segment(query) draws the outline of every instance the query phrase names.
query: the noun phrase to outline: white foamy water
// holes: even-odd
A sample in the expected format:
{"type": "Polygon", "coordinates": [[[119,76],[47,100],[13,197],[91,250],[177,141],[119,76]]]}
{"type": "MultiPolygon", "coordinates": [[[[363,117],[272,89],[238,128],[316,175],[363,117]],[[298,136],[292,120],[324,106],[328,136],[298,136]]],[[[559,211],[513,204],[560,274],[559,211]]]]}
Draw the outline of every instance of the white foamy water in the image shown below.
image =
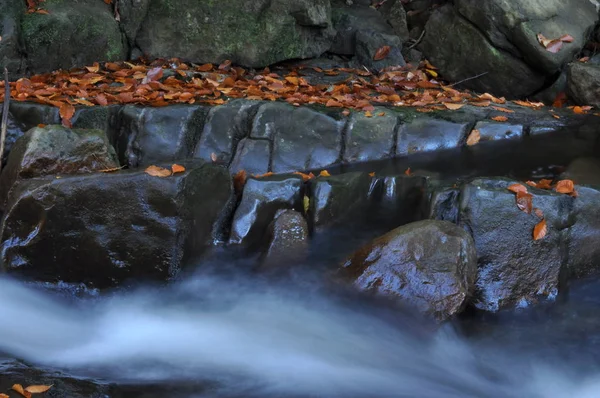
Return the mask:
{"type": "Polygon", "coordinates": [[[224,395],[245,392],[245,396],[278,397],[337,397],[512,398],[591,398],[600,396],[600,379],[591,375],[574,377],[552,364],[536,363],[526,358],[504,357],[500,346],[481,352],[447,328],[429,332],[414,326],[415,318],[398,315],[398,322],[391,323],[382,319],[377,311],[359,310],[350,302],[329,300],[317,294],[288,286],[270,287],[252,282],[233,282],[211,277],[198,277],[192,281],[167,289],[149,289],[125,294],[81,306],[70,305],[6,279],[0,279],[0,351],[39,365],[65,368],[70,372],[84,374],[92,369],[108,379],[135,381],[158,380],[183,382],[203,378],[221,383],[224,395]]]}

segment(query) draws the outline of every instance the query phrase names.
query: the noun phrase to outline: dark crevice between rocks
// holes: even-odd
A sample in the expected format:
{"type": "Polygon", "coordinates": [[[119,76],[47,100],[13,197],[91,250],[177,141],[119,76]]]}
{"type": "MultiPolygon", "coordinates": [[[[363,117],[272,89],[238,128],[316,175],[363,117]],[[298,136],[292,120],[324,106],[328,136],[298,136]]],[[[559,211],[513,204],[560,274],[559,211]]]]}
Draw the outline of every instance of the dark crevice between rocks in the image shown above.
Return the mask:
{"type": "Polygon", "coordinates": [[[403,120],[401,116],[396,117],[396,123],[394,129],[393,128],[392,146],[390,154],[390,157],[393,158],[397,152],[399,131],[403,123],[403,120]]]}
{"type": "Polygon", "coordinates": [[[350,116],[345,119],[344,124],[340,132],[341,138],[340,147],[340,151],[338,159],[336,162],[338,164],[343,164],[346,153],[346,141],[350,130],[352,126],[352,117],[350,116]]]}

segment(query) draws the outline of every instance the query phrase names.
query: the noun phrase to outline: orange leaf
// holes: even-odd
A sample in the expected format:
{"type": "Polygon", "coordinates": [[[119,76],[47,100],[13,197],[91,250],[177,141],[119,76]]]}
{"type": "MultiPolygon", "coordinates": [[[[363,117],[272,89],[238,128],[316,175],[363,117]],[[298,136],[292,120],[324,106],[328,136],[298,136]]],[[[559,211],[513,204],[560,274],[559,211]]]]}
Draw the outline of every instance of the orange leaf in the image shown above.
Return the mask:
{"type": "Polygon", "coordinates": [[[465,104],[447,103],[443,103],[444,106],[448,109],[453,110],[457,110],[463,107],[465,104]]]}
{"type": "Polygon", "coordinates": [[[514,113],[514,110],[509,109],[507,108],[496,106],[492,106],[492,108],[498,111],[508,113],[514,113]]]}
{"type": "Polygon", "coordinates": [[[411,170],[409,166],[405,171],[404,174],[408,176],[412,175],[411,174],[411,170]]]}
{"type": "Polygon", "coordinates": [[[388,55],[391,49],[391,47],[386,45],[378,49],[375,54],[373,59],[376,61],[382,60],[386,58],[388,55]]]}
{"type": "Polygon", "coordinates": [[[373,115],[370,111],[366,111],[365,114],[365,116],[369,118],[373,116],[373,115]]]}
{"type": "Polygon", "coordinates": [[[501,122],[505,122],[509,119],[505,116],[497,116],[490,118],[495,121],[501,122]]]}
{"type": "Polygon", "coordinates": [[[543,219],[534,227],[533,234],[533,238],[534,240],[538,240],[542,239],[546,236],[547,232],[547,226],[546,221],[547,220],[543,219]]]}
{"type": "Polygon", "coordinates": [[[532,211],[532,204],[533,196],[529,193],[521,191],[516,192],[516,200],[517,206],[520,210],[526,212],[524,213],[530,214],[532,211]]]}
{"type": "Polygon", "coordinates": [[[526,187],[524,185],[517,183],[515,183],[508,186],[507,189],[515,194],[519,192],[527,193],[528,192],[526,187]]]}
{"type": "Polygon", "coordinates": [[[303,179],[303,181],[307,181],[315,177],[312,172],[308,174],[303,173],[299,172],[292,173],[301,176],[303,179]]]}
{"type": "Polygon", "coordinates": [[[561,49],[563,45],[563,41],[555,39],[555,40],[550,41],[546,47],[546,50],[549,52],[554,53],[558,53],[561,49]]]}
{"type": "Polygon", "coordinates": [[[324,177],[329,177],[331,176],[329,172],[326,170],[322,170],[319,175],[319,176],[324,177]]]}
{"type": "Polygon", "coordinates": [[[21,395],[27,398],[31,398],[31,393],[23,389],[22,385],[18,384],[14,384],[12,387],[12,389],[21,395]]]}
{"type": "Polygon", "coordinates": [[[326,104],[326,107],[342,107],[345,106],[341,103],[333,99],[329,99],[326,104]]]}
{"type": "Polygon", "coordinates": [[[173,164],[171,167],[172,173],[174,174],[183,172],[186,170],[184,166],[177,164],[173,164]]]}
{"type": "Polygon", "coordinates": [[[95,100],[98,105],[105,106],[109,103],[108,102],[105,95],[101,93],[100,93],[96,95],[95,100]]]}
{"type": "Polygon", "coordinates": [[[10,398],[9,396],[3,393],[0,393],[0,398],[10,398]]]}
{"type": "Polygon", "coordinates": [[[72,104],[66,103],[65,103],[60,106],[59,110],[59,114],[61,118],[63,127],[68,127],[68,128],[72,127],[71,119],[75,113],[75,109],[72,104]]]}
{"type": "Polygon", "coordinates": [[[553,102],[552,107],[558,108],[562,108],[565,104],[567,100],[567,96],[565,92],[560,92],[555,98],[553,102]]]}
{"type": "Polygon", "coordinates": [[[145,173],[151,176],[156,177],[166,177],[171,176],[172,173],[171,170],[164,168],[152,165],[145,169],[145,173]]]}
{"type": "Polygon", "coordinates": [[[573,112],[576,114],[585,114],[585,112],[583,108],[579,106],[574,106],[573,108],[573,112]]]}
{"type": "Polygon", "coordinates": [[[536,187],[540,189],[547,189],[545,190],[551,189],[552,180],[548,179],[542,179],[539,181],[538,182],[536,187]]]}
{"type": "Polygon", "coordinates": [[[570,43],[574,41],[574,39],[571,35],[567,34],[566,34],[562,36],[557,40],[559,40],[566,43],[570,43]]]}
{"type": "Polygon", "coordinates": [[[538,217],[543,219],[544,217],[543,211],[541,209],[537,208],[536,209],[535,207],[534,212],[538,217]]]}
{"type": "Polygon", "coordinates": [[[555,188],[556,192],[565,194],[569,194],[573,192],[574,190],[574,184],[572,180],[562,180],[558,181],[555,188]]]}
{"type": "Polygon", "coordinates": [[[369,174],[370,177],[375,177],[375,172],[372,172],[370,173],[369,174]]]}
{"type": "Polygon", "coordinates": [[[97,73],[99,70],[99,65],[97,62],[92,65],[94,66],[86,66],[85,68],[91,73],[97,73]]]}
{"type": "Polygon", "coordinates": [[[245,170],[241,170],[235,174],[233,178],[233,182],[235,191],[237,192],[241,192],[246,182],[247,176],[247,174],[245,170]]]}
{"type": "Polygon", "coordinates": [[[26,387],[25,390],[30,393],[35,394],[43,393],[49,390],[53,385],[33,385],[26,387]]]}
{"type": "Polygon", "coordinates": [[[477,144],[478,143],[479,143],[481,137],[480,132],[478,129],[473,129],[469,135],[466,143],[468,146],[472,146],[477,144]]]}

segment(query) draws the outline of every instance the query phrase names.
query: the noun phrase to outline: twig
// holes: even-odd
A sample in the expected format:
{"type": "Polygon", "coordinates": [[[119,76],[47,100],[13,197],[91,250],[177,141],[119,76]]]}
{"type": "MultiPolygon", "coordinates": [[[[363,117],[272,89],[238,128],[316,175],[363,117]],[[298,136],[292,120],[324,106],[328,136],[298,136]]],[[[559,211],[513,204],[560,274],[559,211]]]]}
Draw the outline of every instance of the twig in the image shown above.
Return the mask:
{"type": "Polygon", "coordinates": [[[489,72],[485,71],[487,72],[484,72],[475,76],[470,77],[454,83],[447,86],[448,87],[452,87],[454,86],[465,82],[471,80],[478,78],[487,74],[489,72]]]}
{"type": "Polygon", "coordinates": [[[4,70],[4,74],[5,94],[4,98],[0,137],[0,173],[2,169],[2,161],[4,153],[4,146],[7,130],[8,119],[10,96],[10,88],[7,68],[5,66],[4,70]]]}
{"type": "Polygon", "coordinates": [[[421,34],[417,40],[414,43],[407,47],[407,50],[409,50],[413,48],[419,44],[422,40],[426,32],[426,31],[424,28],[421,34]]]}

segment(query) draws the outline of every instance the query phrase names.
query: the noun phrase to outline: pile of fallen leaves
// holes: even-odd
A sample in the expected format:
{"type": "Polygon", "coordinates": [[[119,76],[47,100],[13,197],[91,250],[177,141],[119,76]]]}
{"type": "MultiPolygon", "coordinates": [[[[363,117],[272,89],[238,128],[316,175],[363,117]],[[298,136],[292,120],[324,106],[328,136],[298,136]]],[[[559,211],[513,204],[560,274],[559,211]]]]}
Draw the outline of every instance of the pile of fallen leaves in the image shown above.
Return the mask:
{"type": "MultiPolygon", "coordinates": [[[[339,68],[333,69],[300,66],[274,71],[268,68],[258,71],[250,71],[226,61],[219,65],[208,64],[200,65],[185,63],[176,59],[148,62],[109,62],[73,69],[69,71],[62,70],[19,79],[11,84],[11,98],[18,101],[31,101],[58,107],[64,124],[69,127],[76,105],[88,106],[118,104],[138,104],[156,107],[183,103],[190,104],[199,103],[213,105],[223,104],[232,99],[242,98],[254,100],[282,100],[294,105],[317,104],[335,108],[346,108],[343,113],[348,114],[350,109],[364,111],[369,118],[377,105],[392,106],[411,106],[422,112],[430,112],[436,110],[456,110],[468,104],[481,107],[491,107],[500,112],[509,114],[515,111],[500,105],[508,102],[503,98],[498,98],[488,93],[476,95],[468,91],[460,91],[438,79],[437,69],[425,60],[417,66],[391,67],[377,73],[362,69],[339,68]],[[341,76],[337,82],[329,84],[310,84],[309,80],[320,74],[324,77],[341,76]]],[[[526,101],[512,101],[518,105],[538,109],[544,104],[526,101]]],[[[575,113],[586,113],[591,107],[573,107],[575,113]]],[[[507,116],[498,116],[498,121],[505,121],[507,116]]],[[[0,101],[5,100],[0,93],[0,101]]]]}
{"type": "MultiPolygon", "coordinates": [[[[533,213],[542,220],[535,225],[533,232],[533,239],[538,240],[543,239],[547,233],[547,224],[541,209],[533,207],[533,195],[530,193],[525,185],[518,183],[509,185],[507,189],[515,194],[517,207],[522,211],[528,214],[533,213]]],[[[526,182],[527,185],[540,189],[549,190],[553,190],[558,193],[567,194],[573,197],[578,197],[577,191],[574,188],[574,182],[571,180],[561,180],[553,184],[551,179],[543,179],[537,182],[531,181],[526,182]]]]}
{"type": "MultiPolygon", "coordinates": [[[[52,385],[32,385],[24,388],[21,384],[14,384],[11,389],[26,398],[31,398],[33,394],[39,394],[44,393],[51,389],[52,385]]],[[[9,398],[9,396],[3,393],[0,393],[0,398],[9,398]]]]}

